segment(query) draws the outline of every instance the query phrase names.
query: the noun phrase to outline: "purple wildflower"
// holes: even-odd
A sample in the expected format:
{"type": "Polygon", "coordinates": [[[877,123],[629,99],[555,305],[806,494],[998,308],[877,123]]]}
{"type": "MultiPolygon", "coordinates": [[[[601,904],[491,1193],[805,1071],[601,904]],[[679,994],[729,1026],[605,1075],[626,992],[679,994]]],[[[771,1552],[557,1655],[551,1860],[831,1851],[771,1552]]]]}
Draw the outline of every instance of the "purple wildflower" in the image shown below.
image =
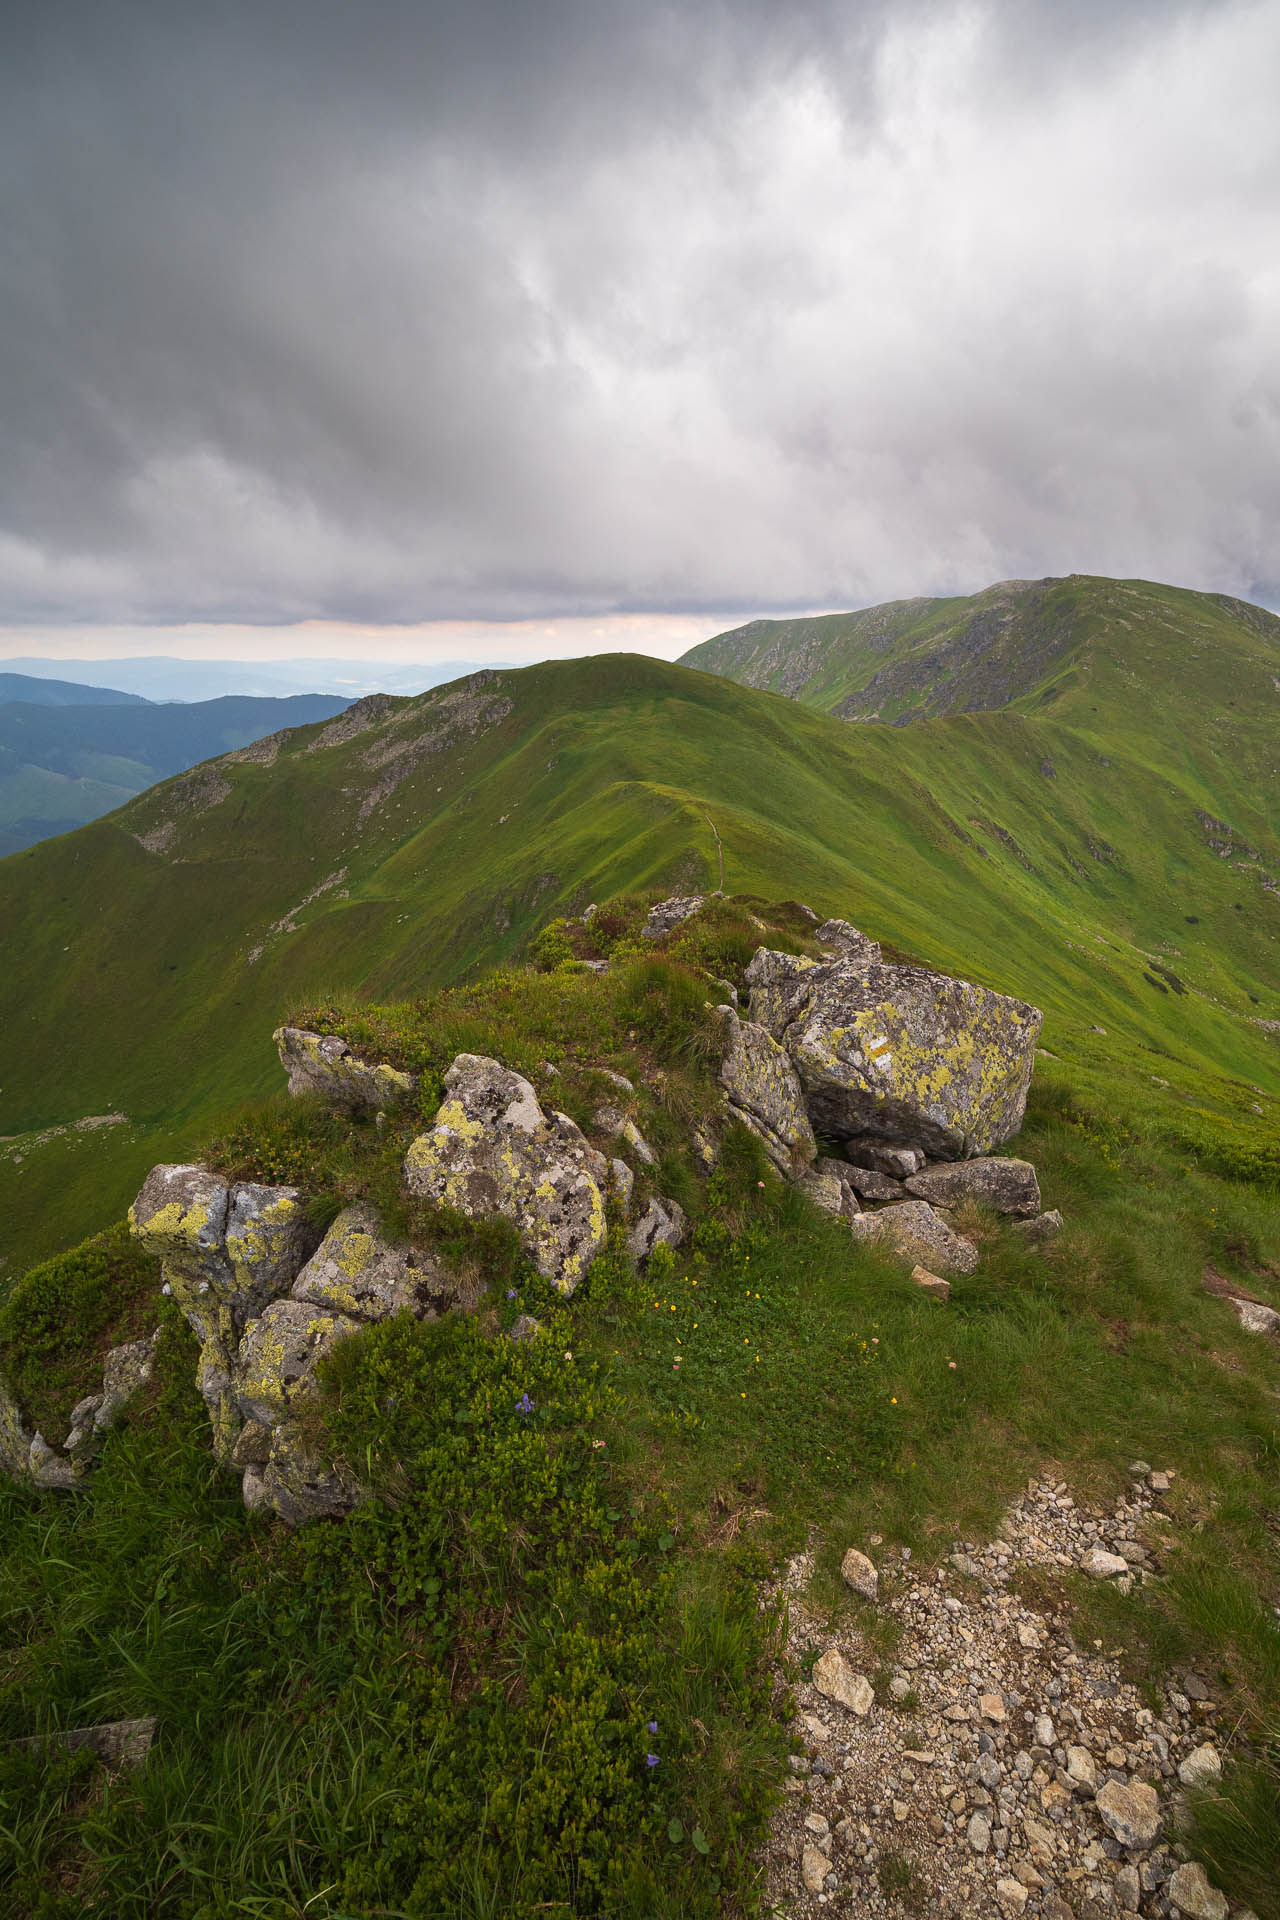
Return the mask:
{"type": "Polygon", "coordinates": [[[517,1290],[513,1288],[507,1290],[507,1297],[510,1301],[517,1297],[517,1290]]]}
{"type": "Polygon", "coordinates": [[[656,1767],[659,1763],[659,1756],[649,1752],[646,1756],[646,1763],[649,1768],[656,1767]]]}
{"type": "Polygon", "coordinates": [[[530,1414],[534,1409],[534,1404],[526,1390],[515,1404],[515,1411],[520,1414],[530,1414]]]}
{"type": "Polygon", "coordinates": [[[647,1730],[655,1735],[658,1731],[658,1723],[655,1719],[647,1723],[647,1730]]]}

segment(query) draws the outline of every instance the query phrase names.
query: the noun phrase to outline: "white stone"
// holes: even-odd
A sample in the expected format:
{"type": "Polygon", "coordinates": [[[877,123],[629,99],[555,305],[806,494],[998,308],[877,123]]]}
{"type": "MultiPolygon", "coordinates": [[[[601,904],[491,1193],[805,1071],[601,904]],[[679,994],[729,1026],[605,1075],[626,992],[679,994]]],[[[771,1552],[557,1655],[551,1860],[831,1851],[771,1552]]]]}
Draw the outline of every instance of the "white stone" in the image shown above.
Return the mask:
{"type": "Polygon", "coordinates": [[[1001,1908],[1005,1913],[1013,1915],[1021,1914],[1026,1906],[1029,1891],[1018,1880],[1010,1878],[1001,1878],[997,1883],[996,1892],[1001,1908]]]}
{"type": "Polygon", "coordinates": [[[1100,1580],[1124,1575],[1128,1570],[1127,1562],[1121,1557],[1094,1546],[1086,1551],[1080,1562],[1083,1571],[1091,1577],[1100,1580]]]}
{"type": "Polygon", "coordinates": [[[874,1602],[878,1596],[878,1572],[871,1560],[857,1548],[851,1546],[844,1555],[841,1566],[842,1578],[847,1586],[870,1602],[874,1602]]]}
{"type": "Polygon", "coordinates": [[[1178,1766],[1178,1777],[1184,1786],[1195,1788],[1211,1785],[1220,1779],[1222,1771],[1221,1759],[1215,1747],[1209,1742],[1194,1749],[1178,1766]]]}
{"type": "Polygon", "coordinates": [[[803,1849],[801,1863],[802,1878],[807,1892],[818,1893],[823,1890],[826,1876],[831,1869],[830,1858],[815,1845],[807,1844],[803,1849]]]}
{"type": "Polygon", "coordinates": [[[1167,1889],[1169,1901],[1191,1920],[1227,1920],[1229,1904],[1225,1896],[1210,1883],[1203,1867],[1197,1862],[1188,1862],[1179,1866],[1172,1875],[1167,1889]]]}
{"type": "Polygon", "coordinates": [[[866,1717],[875,1701],[870,1683],[864,1675],[853,1670],[837,1648],[831,1647],[816,1662],[813,1669],[813,1683],[824,1696],[845,1707],[859,1717],[866,1717]]]}
{"type": "Polygon", "coordinates": [[[1249,1332],[1261,1334],[1272,1333],[1280,1328],[1280,1312],[1261,1303],[1235,1298],[1231,1302],[1244,1329],[1249,1332]]]}

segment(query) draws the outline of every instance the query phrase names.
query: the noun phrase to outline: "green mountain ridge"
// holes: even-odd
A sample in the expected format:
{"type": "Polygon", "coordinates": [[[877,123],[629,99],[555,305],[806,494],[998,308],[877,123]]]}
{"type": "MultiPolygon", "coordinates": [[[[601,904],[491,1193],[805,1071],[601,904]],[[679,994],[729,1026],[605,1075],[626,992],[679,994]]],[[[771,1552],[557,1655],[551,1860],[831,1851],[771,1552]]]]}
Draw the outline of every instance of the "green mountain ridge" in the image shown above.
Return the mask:
{"type": "Polygon", "coordinates": [[[1273,1125],[1280,1056],[1265,1022],[1279,1020],[1280,844],[1274,788],[1260,776],[1274,753],[1274,727],[1243,709],[1204,709],[1194,730],[1145,697],[1153,724],[1137,731],[1132,682],[1142,653],[1095,682],[1087,728],[1023,711],[960,714],[901,728],[859,726],[679,665],[622,655],[481,674],[413,700],[374,695],[332,720],[207,763],[151,790],[107,818],[0,863],[0,921],[7,958],[0,1007],[9,1043],[0,1095],[0,1215],[11,1269],[118,1217],[150,1163],[180,1157],[226,1106],[280,1086],[270,1033],[291,1001],[336,992],[411,998],[510,957],[553,915],[623,891],[710,888],[718,879],[713,824],[724,842],[728,891],[802,898],[937,966],[1032,1000],[1047,1011],[1046,1043],[1098,1068],[1168,1081],[1170,1102],[1215,1108],[1246,1129],[1273,1125]],[[77,1121],[115,1113],[128,1124],[77,1131],[77,1121]]]}
{"type": "Polygon", "coordinates": [[[1076,576],[1000,582],[971,597],[899,600],[852,612],[789,620],[759,620],[705,641],[682,656],[682,663],[779,693],[849,720],[880,720],[901,726],[924,718],[1012,708],[1078,719],[1087,688],[1100,686],[1110,697],[1109,673],[1141,680],[1140,665],[1163,664],[1171,706],[1182,706],[1175,680],[1185,677],[1185,694],[1211,692],[1209,707],[1228,704],[1211,680],[1215,670],[1229,676],[1232,697],[1257,699],[1261,710],[1280,694],[1280,617],[1242,600],[1140,581],[1076,576]]]}

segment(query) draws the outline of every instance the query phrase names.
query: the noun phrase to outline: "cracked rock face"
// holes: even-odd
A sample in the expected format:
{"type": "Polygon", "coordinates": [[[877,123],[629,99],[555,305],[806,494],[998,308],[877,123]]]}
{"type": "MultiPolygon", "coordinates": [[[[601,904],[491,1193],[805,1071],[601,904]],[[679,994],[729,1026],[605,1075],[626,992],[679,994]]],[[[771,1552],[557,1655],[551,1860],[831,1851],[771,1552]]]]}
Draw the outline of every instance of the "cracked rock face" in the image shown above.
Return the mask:
{"type": "Polygon", "coordinates": [[[915,1200],[892,1204],[874,1212],[861,1212],[850,1223],[854,1238],[880,1244],[888,1251],[915,1265],[923,1266],[934,1276],[952,1272],[971,1273],[978,1265],[978,1252],[971,1242],[955,1232],[925,1201],[915,1200]]]}
{"type": "Polygon", "coordinates": [[[832,1137],[849,1139],[868,1134],[941,1160],[957,1160],[987,1153],[1013,1135],[1022,1124],[1042,1017],[1035,1008],[968,982],[910,966],[839,959],[824,963],[760,948],[747,969],[751,1019],[766,1028],[786,1050],[799,1073],[811,1122],[832,1137]]]}
{"type": "Polygon", "coordinates": [[[772,1163],[785,1177],[800,1173],[817,1159],[817,1144],[806,1109],[803,1087],[789,1056],[765,1028],[751,1021],[743,1021],[730,1005],[720,1008],[726,1044],[719,1077],[732,1114],[760,1139],[772,1163]]]}
{"type": "Polygon", "coordinates": [[[292,1096],[315,1093],[330,1105],[349,1110],[361,1109],[382,1110],[404,1102],[417,1090],[417,1076],[383,1063],[370,1065],[353,1055],[346,1041],[337,1036],[321,1036],[306,1030],[284,1025],[273,1034],[292,1096]]]}
{"type": "Polygon", "coordinates": [[[320,1236],[306,1216],[299,1189],[230,1183],[201,1165],[161,1165],[153,1168],[128,1214],[134,1235],[160,1259],[165,1284],[202,1344],[197,1383],[209,1409],[217,1453],[225,1459],[236,1439],[241,1420],[230,1385],[237,1349],[247,1325],[290,1285],[320,1236]]]}
{"type": "Polygon", "coordinates": [[[320,1514],[344,1514],[360,1499],[359,1486],[318,1453],[300,1418],[306,1399],[317,1390],[316,1368],[337,1345],[367,1326],[404,1311],[422,1320],[475,1304],[433,1254],[387,1238],[371,1208],[356,1206],[338,1215],[321,1244],[298,1275],[287,1298],[275,1300],[247,1328],[234,1357],[227,1386],[242,1422],[230,1462],[244,1473],[245,1502],[253,1508],[270,1508],[293,1525],[320,1514]]]}
{"type": "Polygon", "coordinates": [[[362,1320],[380,1320],[404,1310],[421,1319],[432,1318],[460,1303],[455,1280],[431,1253],[386,1239],[372,1210],[358,1205],[338,1214],[320,1246],[298,1276],[291,1290],[291,1298],[331,1313],[362,1320]]]}
{"type": "Polygon", "coordinates": [[[953,1206],[965,1198],[972,1198],[1001,1213],[1025,1219],[1040,1215],[1041,1201],[1036,1169],[1027,1161],[1002,1157],[980,1157],[969,1160],[938,1165],[910,1175],[905,1182],[908,1192],[937,1206],[953,1206]]]}
{"type": "Polygon", "coordinates": [[[491,1058],[460,1053],[445,1076],[446,1094],[431,1130],[411,1143],[403,1169],[408,1190],[474,1218],[496,1215],[511,1219],[538,1270],[566,1295],[574,1292],[606,1238],[605,1195],[609,1182],[608,1164],[566,1114],[544,1114],[531,1083],[491,1058]]]}

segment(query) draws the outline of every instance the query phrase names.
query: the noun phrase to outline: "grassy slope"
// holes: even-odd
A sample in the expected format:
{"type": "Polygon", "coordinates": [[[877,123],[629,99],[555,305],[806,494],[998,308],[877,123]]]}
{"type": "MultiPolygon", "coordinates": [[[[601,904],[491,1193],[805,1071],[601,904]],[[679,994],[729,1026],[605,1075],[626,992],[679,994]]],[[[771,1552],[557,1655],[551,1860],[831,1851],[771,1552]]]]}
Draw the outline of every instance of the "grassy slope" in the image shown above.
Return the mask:
{"type": "MultiPolygon", "coordinates": [[[[1224,683],[1244,674],[1260,720],[1272,706],[1280,641],[1280,618],[1248,603],[1148,582],[1075,575],[1060,579],[1003,582],[970,597],[892,602],[854,612],[785,621],[760,620],[702,642],[682,658],[684,663],[847,717],[903,721],[969,711],[1053,706],[1055,718],[1078,717],[1083,691],[1111,666],[1130,677],[1130,693],[1142,685],[1159,692],[1163,712],[1203,718],[1207,709],[1225,709],[1236,690],[1224,683]],[[1055,705],[1074,691],[1078,699],[1055,705]]],[[[1142,732],[1154,716],[1122,691],[1122,698],[1108,720],[1124,725],[1129,707],[1142,732]]]]}
{"type": "MultiPolygon", "coordinates": [[[[111,1785],[0,1750],[13,1841],[15,1912],[70,1920],[88,1887],[125,1920],[384,1914],[710,1920],[749,1902],[763,1796],[781,1775],[785,1730],[770,1714],[766,1628],[750,1581],[819,1526],[823,1542],[813,1595],[871,1672],[892,1662],[890,1622],[849,1602],[836,1571],[845,1544],[882,1535],[912,1547],[915,1579],[963,1536],[986,1533],[1023,1474],[1055,1461],[1079,1498],[1114,1495],[1138,1454],[1179,1471],[1157,1531],[1164,1581],[1123,1600],[1068,1572],[1036,1592],[1033,1604],[1120,1648],[1158,1707],[1170,1676],[1192,1664],[1225,1693],[1232,1748],[1273,1739],[1280,1704],[1273,1519],[1280,1358],[1201,1288],[1207,1259],[1280,1304],[1280,1201],[1274,1188],[1220,1179],[1143,1125],[1140,1089],[1115,1083],[1091,1105],[1067,1062],[1041,1061],[1021,1141],[1068,1226],[1045,1255],[989,1215],[964,1212],[983,1258],[944,1311],[767,1171],[752,1141],[731,1137],[714,1181],[693,1173],[684,1118],[713,1104],[710,975],[740,980],[759,930],[740,903],[721,903],[684,925],[663,958],[633,944],[643,909],[631,901],[573,933],[614,956],[609,974],[505,969],[463,990],[325,1017],[371,1053],[437,1073],[461,1046],[492,1050],[530,1075],[591,1130],[609,1066],[635,1083],[627,1102],[661,1159],[654,1183],[680,1196],[696,1224],[692,1242],[636,1280],[614,1246],[567,1308],[494,1232],[465,1229],[403,1196],[398,1169],[416,1117],[353,1124],[283,1098],[242,1119],[207,1156],[238,1177],[289,1178],[342,1201],[371,1197],[394,1222],[489,1283],[480,1320],[420,1326],[397,1320],[341,1350],[331,1408],[334,1444],[384,1492],[343,1525],[287,1534],[248,1517],[210,1459],[189,1344],[173,1348],[168,1421],[151,1413],[114,1438],[88,1498],[41,1500],[0,1485],[0,1733],[158,1711],[163,1734],[146,1768],[111,1785]],[[527,1310],[545,1321],[546,1337],[517,1347],[489,1336],[527,1310]],[[541,1424],[521,1434],[522,1393],[541,1424]]],[[[1276,1782],[1244,1760],[1194,1845],[1232,1895],[1276,1920],[1276,1782]]],[[[0,1360],[25,1359],[28,1402],[73,1399],[84,1384],[53,1377],[65,1343],[67,1285],[47,1270],[0,1312],[0,1360]]],[[[86,1250],[63,1266],[93,1302],[86,1250]]],[[[762,909],[784,940],[799,917],[762,909]]]]}
{"type": "Polygon", "coordinates": [[[709,811],[727,844],[727,884],[840,912],[931,962],[1032,998],[1049,1013],[1045,1044],[1092,1072],[1168,1080],[1157,1096],[1207,1106],[1255,1127],[1274,1123],[1280,1052],[1253,1017],[1275,1018],[1280,898],[1211,852],[1195,808],[1229,819],[1280,868],[1265,782],[1266,732],[1242,706],[1205,715],[1198,734],[1107,726],[1112,703],[1140,707],[1124,666],[1096,688],[1088,729],[1017,713],[964,715],[907,729],[851,728],[812,710],[681,668],[622,655],[496,675],[487,691],[512,706],[498,725],[445,742],[359,823],[360,803],[387,771],[364,761],[439,722],[441,693],[385,704],[364,733],[325,747],[315,727],[293,734],[274,765],[225,765],[227,796],[204,811],[178,811],[189,787],[181,776],[108,819],[0,863],[0,919],[6,955],[0,1014],[9,1042],[0,1096],[0,1131],[15,1136],[122,1109],[132,1128],[6,1149],[0,1164],[1,1251],[16,1267],[117,1218],[151,1160],[177,1156],[226,1105],[279,1084],[269,1033],[291,997],[334,990],[406,995],[504,956],[563,905],[657,884],[714,885],[709,811]],[[163,854],[138,844],[169,809],[177,831],[163,854]],[[1153,954],[1191,989],[1183,995],[1147,984],[1153,954]],[[344,874],[282,933],[270,928],[341,868],[344,874]]]}

